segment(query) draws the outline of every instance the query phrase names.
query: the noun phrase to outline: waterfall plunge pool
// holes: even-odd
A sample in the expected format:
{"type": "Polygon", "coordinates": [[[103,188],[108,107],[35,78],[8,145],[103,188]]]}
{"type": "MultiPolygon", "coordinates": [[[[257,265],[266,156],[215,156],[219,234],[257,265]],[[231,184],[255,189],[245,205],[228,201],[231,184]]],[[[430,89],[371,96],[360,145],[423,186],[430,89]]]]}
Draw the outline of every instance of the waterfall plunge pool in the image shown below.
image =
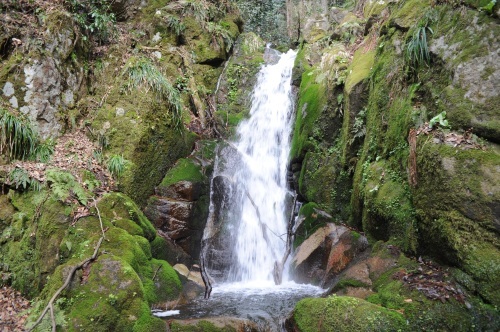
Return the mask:
{"type": "Polygon", "coordinates": [[[281,325],[286,317],[290,314],[298,301],[307,297],[318,297],[325,291],[321,288],[316,286],[305,284],[298,284],[294,282],[285,282],[281,285],[277,286],[272,281],[256,281],[243,284],[239,283],[222,284],[214,287],[210,299],[204,299],[202,295],[196,299],[185,305],[181,305],[176,307],[177,314],[171,314],[174,310],[163,312],[154,312],[155,315],[167,319],[183,319],[202,318],[225,317],[235,317],[247,319],[257,324],[259,331],[281,331],[281,325]],[[173,315],[163,316],[166,312],[173,315]]]}

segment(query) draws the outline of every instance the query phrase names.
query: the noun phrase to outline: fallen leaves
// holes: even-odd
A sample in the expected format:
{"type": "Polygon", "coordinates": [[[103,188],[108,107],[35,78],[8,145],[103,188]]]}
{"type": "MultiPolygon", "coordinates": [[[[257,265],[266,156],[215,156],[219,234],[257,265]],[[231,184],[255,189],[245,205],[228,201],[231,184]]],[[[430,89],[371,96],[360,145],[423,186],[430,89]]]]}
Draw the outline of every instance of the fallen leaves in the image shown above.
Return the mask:
{"type": "Polygon", "coordinates": [[[24,326],[28,315],[25,311],[30,308],[30,302],[23,297],[20,293],[7,286],[0,287],[0,330],[4,332],[24,331],[24,326]]]}
{"type": "Polygon", "coordinates": [[[436,143],[446,144],[455,147],[459,147],[464,150],[473,149],[477,149],[484,150],[487,148],[478,141],[477,137],[472,132],[473,128],[469,129],[463,133],[452,132],[447,130],[436,130],[430,127],[428,123],[426,123],[415,131],[417,135],[423,134],[428,135],[433,135],[435,144],[436,143]]]}
{"type": "MultiPolygon", "coordinates": [[[[456,284],[449,280],[447,271],[430,261],[425,261],[420,258],[418,260],[419,266],[416,271],[397,273],[393,277],[400,280],[411,289],[414,289],[424,294],[428,298],[434,300],[438,300],[444,303],[451,297],[455,298],[458,302],[463,303],[465,302],[465,295],[462,291],[456,284]]],[[[412,299],[406,299],[405,302],[410,303],[412,299]]]]}

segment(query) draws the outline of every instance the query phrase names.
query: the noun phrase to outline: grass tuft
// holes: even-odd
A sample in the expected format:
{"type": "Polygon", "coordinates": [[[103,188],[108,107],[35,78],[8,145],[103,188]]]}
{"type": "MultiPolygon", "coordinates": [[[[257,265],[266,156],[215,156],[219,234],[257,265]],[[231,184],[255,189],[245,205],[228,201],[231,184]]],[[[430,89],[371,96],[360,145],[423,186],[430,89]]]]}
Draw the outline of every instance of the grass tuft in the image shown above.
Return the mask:
{"type": "Polygon", "coordinates": [[[159,98],[166,101],[172,114],[175,126],[178,127],[182,122],[182,110],[180,93],[166,78],[160,70],[155,66],[151,60],[145,57],[135,57],[130,59],[124,70],[122,75],[128,78],[128,81],[125,87],[127,91],[131,91],[135,89],[142,88],[153,91],[159,98]]]}

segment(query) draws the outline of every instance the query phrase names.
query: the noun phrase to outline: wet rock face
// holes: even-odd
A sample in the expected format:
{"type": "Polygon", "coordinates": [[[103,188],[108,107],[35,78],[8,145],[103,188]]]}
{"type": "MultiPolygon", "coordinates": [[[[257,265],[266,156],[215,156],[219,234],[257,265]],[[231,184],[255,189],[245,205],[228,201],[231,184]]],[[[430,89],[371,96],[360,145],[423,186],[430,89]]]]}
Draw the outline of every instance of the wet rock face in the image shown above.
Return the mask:
{"type": "Polygon", "coordinates": [[[163,236],[177,245],[186,253],[192,257],[198,257],[199,253],[199,247],[203,231],[203,225],[199,225],[199,216],[196,212],[196,204],[200,197],[202,191],[202,187],[201,183],[186,181],[180,181],[167,187],[159,187],[155,189],[156,196],[151,197],[145,211],[146,215],[163,236]]]}
{"type": "Polygon", "coordinates": [[[344,227],[330,223],[319,229],[299,246],[296,250],[292,260],[293,277],[296,282],[305,283],[311,283],[323,286],[327,286],[332,281],[333,277],[345,269],[355,256],[364,250],[368,247],[368,242],[366,238],[344,227]]]}
{"type": "Polygon", "coordinates": [[[231,230],[224,226],[228,216],[223,212],[227,210],[227,206],[230,202],[231,195],[234,189],[229,179],[224,176],[215,176],[212,181],[212,195],[213,213],[207,222],[207,229],[204,241],[204,251],[206,268],[210,276],[218,280],[223,280],[225,275],[224,271],[228,271],[234,256],[227,248],[234,247],[235,238],[231,230]]]}

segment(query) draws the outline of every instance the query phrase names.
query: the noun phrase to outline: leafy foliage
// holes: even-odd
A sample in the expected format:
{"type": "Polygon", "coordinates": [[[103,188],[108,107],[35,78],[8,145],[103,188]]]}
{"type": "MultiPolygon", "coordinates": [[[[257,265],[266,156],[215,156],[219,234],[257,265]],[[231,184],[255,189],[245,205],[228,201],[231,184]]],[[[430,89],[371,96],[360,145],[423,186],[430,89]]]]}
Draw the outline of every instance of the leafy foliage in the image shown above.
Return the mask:
{"type": "Polygon", "coordinates": [[[54,196],[58,199],[64,202],[70,198],[70,196],[74,196],[81,204],[86,205],[89,199],[89,195],[81,185],[79,184],[71,173],[54,169],[51,169],[46,171],[46,179],[49,184],[50,182],[50,187],[54,196]]]}
{"type": "Polygon", "coordinates": [[[165,18],[166,24],[167,22],[167,27],[173,32],[174,32],[177,37],[181,36],[186,27],[185,26],[180,19],[173,15],[167,15],[165,18]]]}
{"type": "Polygon", "coordinates": [[[50,159],[54,151],[55,143],[56,142],[52,139],[47,139],[47,140],[39,144],[35,147],[34,154],[35,159],[40,162],[45,163],[49,162],[50,159]]]}
{"type": "Polygon", "coordinates": [[[8,177],[9,181],[16,187],[14,188],[24,190],[28,189],[35,191],[40,191],[42,187],[41,183],[35,179],[30,177],[27,171],[21,168],[15,168],[9,172],[8,177]]]}
{"type": "Polygon", "coordinates": [[[230,51],[234,43],[233,38],[227,29],[222,25],[217,23],[209,22],[208,23],[207,28],[209,33],[212,35],[212,42],[220,47],[223,46],[219,44],[219,38],[222,38],[223,41],[225,46],[225,51],[228,52],[230,51]]]}
{"type": "Polygon", "coordinates": [[[427,35],[427,31],[433,33],[433,30],[429,27],[423,26],[417,28],[409,40],[406,45],[405,56],[406,59],[412,66],[417,67],[422,64],[428,64],[430,61],[430,56],[428,46],[427,35]]]}
{"type": "Polygon", "coordinates": [[[5,154],[12,158],[26,159],[33,155],[39,140],[38,136],[36,132],[28,121],[20,117],[14,115],[8,111],[0,107],[0,154],[5,154]]]}
{"type": "Polygon", "coordinates": [[[117,22],[114,13],[110,12],[111,1],[105,0],[67,0],[66,2],[75,19],[80,26],[86,38],[90,36],[95,37],[100,42],[107,42],[114,33],[114,24],[117,22]]]}
{"type": "Polygon", "coordinates": [[[147,91],[152,90],[161,99],[167,101],[169,108],[173,114],[173,118],[176,126],[179,126],[181,122],[182,110],[180,95],[179,91],[169,82],[163,74],[153,63],[150,59],[141,56],[132,58],[125,67],[122,75],[128,77],[128,82],[124,88],[129,91],[139,88],[145,88],[147,91]]]}
{"type": "Polygon", "coordinates": [[[431,128],[431,129],[437,124],[442,127],[449,127],[448,120],[445,119],[446,113],[446,111],[444,111],[434,117],[429,121],[429,128],[431,128]]]}
{"type": "Polygon", "coordinates": [[[107,167],[109,171],[113,176],[118,177],[122,175],[125,169],[126,164],[126,160],[120,155],[112,155],[109,159],[107,163],[107,167]]]}

